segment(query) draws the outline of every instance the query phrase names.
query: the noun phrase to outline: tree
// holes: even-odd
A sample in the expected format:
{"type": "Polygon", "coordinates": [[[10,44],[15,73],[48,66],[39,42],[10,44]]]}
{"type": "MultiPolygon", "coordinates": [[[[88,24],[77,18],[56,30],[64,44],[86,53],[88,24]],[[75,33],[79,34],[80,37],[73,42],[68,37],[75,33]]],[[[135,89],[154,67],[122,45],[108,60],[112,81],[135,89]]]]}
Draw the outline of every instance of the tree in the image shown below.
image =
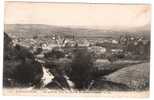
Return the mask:
{"type": "Polygon", "coordinates": [[[88,52],[86,48],[77,48],[74,53],[75,56],[74,56],[71,67],[72,69],[72,70],[69,76],[71,81],[73,81],[75,84],[75,88],[80,89],[78,90],[83,89],[89,88],[88,87],[88,85],[92,79],[93,78],[91,72],[92,74],[93,66],[93,61],[94,63],[91,53],[88,52]]]}

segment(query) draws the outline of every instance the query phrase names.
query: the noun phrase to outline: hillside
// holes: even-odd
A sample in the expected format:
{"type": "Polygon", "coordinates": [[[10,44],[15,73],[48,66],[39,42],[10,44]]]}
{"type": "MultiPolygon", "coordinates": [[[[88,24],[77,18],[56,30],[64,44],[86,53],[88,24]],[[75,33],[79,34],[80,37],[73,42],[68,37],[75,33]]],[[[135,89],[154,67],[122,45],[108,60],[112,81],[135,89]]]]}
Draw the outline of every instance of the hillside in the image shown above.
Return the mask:
{"type": "Polygon", "coordinates": [[[144,36],[149,38],[150,36],[150,30],[144,29],[143,27],[134,29],[127,30],[113,29],[115,30],[109,29],[92,29],[86,28],[70,27],[63,27],[50,25],[36,24],[5,24],[5,32],[9,34],[11,36],[13,35],[19,37],[31,37],[35,35],[42,36],[42,35],[44,36],[48,36],[52,34],[52,33],[63,34],[65,36],[72,36],[74,33],[76,36],[77,37],[118,37],[123,34],[129,34],[140,35],[144,35],[144,36]]]}
{"type": "Polygon", "coordinates": [[[126,85],[130,87],[138,90],[139,89],[144,89],[150,87],[148,86],[149,82],[149,79],[150,67],[149,63],[141,63],[143,64],[139,64],[131,66],[130,66],[123,68],[122,69],[111,74],[105,77],[109,80],[113,82],[126,84],[126,85]]]}

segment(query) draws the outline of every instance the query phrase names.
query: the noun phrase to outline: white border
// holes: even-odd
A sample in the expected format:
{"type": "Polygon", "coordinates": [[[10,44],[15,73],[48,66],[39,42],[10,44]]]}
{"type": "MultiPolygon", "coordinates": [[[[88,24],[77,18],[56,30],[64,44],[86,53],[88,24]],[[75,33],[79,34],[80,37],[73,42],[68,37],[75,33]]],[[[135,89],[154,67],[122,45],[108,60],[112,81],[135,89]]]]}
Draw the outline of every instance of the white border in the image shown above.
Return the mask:
{"type": "MultiPolygon", "coordinates": [[[[154,5],[153,4],[152,0],[34,0],[32,1],[35,2],[81,2],[86,3],[84,2],[93,3],[133,3],[131,4],[135,3],[140,4],[145,3],[150,4],[154,5]]],[[[107,99],[109,100],[114,99],[112,98],[100,98],[94,97],[96,98],[86,97],[87,98],[81,97],[74,97],[76,98],[70,97],[52,97],[52,98],[48,96],[49,97],[41,97],[39,96],[35,97],[29,96],[31,97],[18,96],[14,96],[4,97],[5,96],[1,97],[0,98],[2,100],[2,99],[9,100],[7,99],[22,100],[20,99],[25,100],[34,99],[38,100],[45,99],[52,100],[50,99],[54,100],[58,100],[61,99],[66,100],[70,100],[75,99],[73,100],[81,99],[79,100],[92,99],[98,99],[96,100],[101,99],[101,100],[103,99],[107,99]],[[19,98],[16,98],[17,97],[19,98]]],[[[0,88],[1,90],[2,88],[2,75],[3,59],[3,36],[4,22],[3,24],[4,20],[4,0],[1,0],[0,1],[0,88]]],[[[154,95],[154,81],[153,76],[154,78],[154,71],[153,73],[154,69],[153,67],[154,63],[154,46],[151,45],[151,74],[150,72],[151,79],[150,86],[151,84],[150,99],[153,99],[154,95]]],[[[153,41],[154,37],[153,33],[154,31],[154,26],[153,24],[154,22],[152,18],[152,23],[151,40],[151,44],[154,44],[154,39],[153,41]]],[[[5,0],[6,1],[31,1],[33,0],[5,0]]],[[[126,99],[127,100],[131,98],[120,98],[122,99],[126,99]]],[[[152,13],[152,17],[154,17],[153,11],[152,13]]],[[[2,93],[2,92],[0,89],[0,96],[2,93]]],[[[119,100],[119,98],[114,98],[116,100],[119,100]]],[[[154,10],[153,8],[152,11],[154,10]]],[[[135,100],[137,99],[132,99],[135,100]]]]}
{"type": "Polygon", "coordinates": [[[137,3],[138,4],[143,3],[147,3],[147,4],[151,3],[151,0],[4,0],[7,1],[26,1],[30,2],[28,1],[37,2],[76,2],[89,3],[137,3]]]}
{"type": "Polygon", "coordinates": [[[3,17],[4,19],[4,4],[3,0],[1,0],[0,3],[0,17],[1,15],[0,20],[0,95],[2,92],[2,78],[3,72],[2,74],[3,64],[3,33],[4,25],[3,21],[4,23],[3,17]]]}

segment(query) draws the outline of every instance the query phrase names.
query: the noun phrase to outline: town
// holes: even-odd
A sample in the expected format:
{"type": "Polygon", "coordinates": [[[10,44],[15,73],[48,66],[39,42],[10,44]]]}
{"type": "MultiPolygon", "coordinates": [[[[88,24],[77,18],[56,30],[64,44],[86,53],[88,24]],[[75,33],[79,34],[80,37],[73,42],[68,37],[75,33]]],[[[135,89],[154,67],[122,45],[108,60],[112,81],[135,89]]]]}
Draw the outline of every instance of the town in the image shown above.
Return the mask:
{"type": "Polygon", "coordinates": [[[70,90],[74,89],[81,90],[93,90],[97,89],[102,90],[123,90],[121,91],[128,90],[144,90],[149,88],[149,77],[145,76],[146,78],[142,77],[142,79],[137,82],[130,79],[130,82],[124,83],[126,82],[117,82],[112,81],[112,74],[116,73],[116,71],[126,68],[129,66],[144,66],[148,66],[150,59],[150,40],[141,35],[135,35],[124,33],[118,37],[107,36],[105,37],[84,37],[86,36],[81,37],[77,36],[77,32],[69,36],[66,36],[62,34],[54,33],[50,33],[46,36],[39,36],[35,35],[29,38],[19,38],[15,36],[11,36],[10,37],[8,33],[4,33],[4,60],[3,83],[4,87],[9,87],[7,88],[16,87],[32,87],[37,89],[44,88],[55,89],[70,90]],[[135,84],[133,83],[134,81],[137,83],[135,84]],[[113,87],[112,89],[109,87],[113,87]]]}

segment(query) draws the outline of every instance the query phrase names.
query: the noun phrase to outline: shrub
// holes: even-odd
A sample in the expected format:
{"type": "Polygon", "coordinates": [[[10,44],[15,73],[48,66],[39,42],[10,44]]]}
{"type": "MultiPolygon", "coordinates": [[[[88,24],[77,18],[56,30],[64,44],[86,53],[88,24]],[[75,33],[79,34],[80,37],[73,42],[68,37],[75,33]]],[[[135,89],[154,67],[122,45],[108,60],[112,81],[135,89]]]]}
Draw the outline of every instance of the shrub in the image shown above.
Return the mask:
{"type": "Polygon", "coordinates": [[[65,55],[64,51],[63,51],[60,49],[56,47],[51,50],[53,51],[50,51],[44,54],[46,59],[47,58],[49,57],[50,59],[50,57],[60,59],[58,58],[63,58],[65,55]]]}
{"type": "Polygon", "coordinates": [[[75,88],[80,89],[78,90],[83,89],[89,88],[88,87],[89,82],[92,80],[92,74],[91,74],[93,69],[93,65],[94,59],[92,58],[92,54],[88,52],[86,48],[77,48],[74,53],[74,56],[71,67],[72,69],[71,73],[70,74],[70,80],[74,82],[75,84],[75,88]]]}

